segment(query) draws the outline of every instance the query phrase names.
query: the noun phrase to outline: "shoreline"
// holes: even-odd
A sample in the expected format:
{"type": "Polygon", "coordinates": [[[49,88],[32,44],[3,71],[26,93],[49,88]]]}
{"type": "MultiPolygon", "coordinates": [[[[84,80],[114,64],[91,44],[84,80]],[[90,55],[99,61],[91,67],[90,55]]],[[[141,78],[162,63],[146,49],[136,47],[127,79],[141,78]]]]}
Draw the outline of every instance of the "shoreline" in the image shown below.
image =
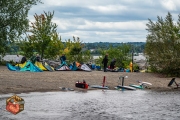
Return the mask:
{"type": "MultiPolygon", "coordinates": [[[[73,88],[75,91],[82,90],[81,88],[76,88],[74,84],[78,81],[82,82],[84,79],[88,85],[102,85],[104,75],[106,78],[106,84],[110,89],[108,90],[115,90],[114,87],[118,85],[119,85],[119,77],[122,76],[128,76],[128,78],[124,80],[124,85],[128,86],[131,84],[137,84],[138,86],[137,80],[148,82],[153,83],[151,84],[150,89],[146,89],[144,90],[163,91],[180,91],[180,87],[179,89],[174,89],[171,87],[167,86],[170,81],[173,77],[165,77],[161,75],[152,73],[140,73],[132,72],[134,73],[122,72],[112,72],[94,71],[90,72],[80,71],[57,71],[51,72],[47,71],[41,72],[23,72],[11,71],[5,66],[0,66],[0,94],[5,94],[12,93],[17,94],[21,93],[38,92],[49,92],[62,91],[59,87],[73,88]]],[[[176,82],[180,84],[180,78],[176,78],[176,82]]],[[[87,90],[94,90],[96,89],[90,88],[87,90]]]]}

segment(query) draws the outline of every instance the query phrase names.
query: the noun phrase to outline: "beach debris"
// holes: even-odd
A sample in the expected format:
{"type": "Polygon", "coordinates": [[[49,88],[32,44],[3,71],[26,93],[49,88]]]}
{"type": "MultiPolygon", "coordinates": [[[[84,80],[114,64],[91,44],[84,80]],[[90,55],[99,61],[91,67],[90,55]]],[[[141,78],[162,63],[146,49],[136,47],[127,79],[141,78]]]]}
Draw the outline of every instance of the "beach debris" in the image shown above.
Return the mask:
{"type": "Polygon", "coordinates": [[[60,90],[65,91],[74,91],[74,89],[64,87],[60,87],[59,86],[60,90]]]}

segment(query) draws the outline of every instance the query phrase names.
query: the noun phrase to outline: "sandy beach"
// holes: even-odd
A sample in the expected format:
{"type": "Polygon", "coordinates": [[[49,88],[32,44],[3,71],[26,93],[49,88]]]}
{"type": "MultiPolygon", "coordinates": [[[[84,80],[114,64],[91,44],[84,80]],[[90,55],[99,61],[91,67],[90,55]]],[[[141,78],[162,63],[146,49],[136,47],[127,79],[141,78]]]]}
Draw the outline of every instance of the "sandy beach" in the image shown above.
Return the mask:
{"type": "MultiPolygon", "coordinates": [[[[148,82],[152,83],[152,84],[149,89],[154,90],[176,90],[171,87],[167,86],[170,81],[173,77],[165,77],[161,75],[152,73],[139,73],[133,72],[135,73],[123,72],[112,72],[94,71],[90,72],[80,71],[57,71],[51,72],[47,71],[41,72],[23,72],[11,71],[5,66],[0,66],[0,94],[13,93],[35,92],[61,91],[59,87],[63,87],[72,88],[75,90],[79,90],[81,88],[76,88],[75,86],[75,82],[84,80],[90,85],[102,85],[103,78],[105,75],[106,79],[106,86],[109,86],[110,90],[114,90],[114,87],[118,85],[120,83],[118,81],[120,76],[128,76],[128,77],[125,81],[125,85],[133,84],[137,84],[138,86],[137,80],[148,82]]],[[[176,78],[176,82],[180,83],[180,78],[176,78]]],[[[92,88],[87,89],[91,91],[92,88]]]]}

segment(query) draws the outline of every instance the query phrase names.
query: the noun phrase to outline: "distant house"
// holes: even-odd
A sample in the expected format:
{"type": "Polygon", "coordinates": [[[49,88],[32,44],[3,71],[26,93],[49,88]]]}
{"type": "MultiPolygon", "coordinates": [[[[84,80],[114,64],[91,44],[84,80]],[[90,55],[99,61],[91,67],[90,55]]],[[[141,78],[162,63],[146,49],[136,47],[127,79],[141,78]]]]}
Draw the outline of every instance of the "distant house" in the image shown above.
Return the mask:
{"type": "Polygon", "coordinates": [[[146,58],[143,54],[139,53],[138,55],[134,56],[133,57],[135,62],[142,61],[146,61],[146,58]]]}
{"type": "Polygon", "coordinates": [[[94,61],[96,59],[100,59],[98,58],[103,56],[100,56],[96,55],[98,56],[94,55],[93,57],[94,61]]]}
{"type": "Polygon", "coordinates": [[[141,69],[145,69],[147,64],[146,61],[147,63],[147,58],[146,57],[143,53],[139,53],[138,56],[133,56],[133,62],[137,64],[138,64],[139,68],[141,69]]]}
{"type": "Polygon", "coordinates": [[[90,49],[90,52],[94,52],[96,50],[94,49],[90,49]]]}

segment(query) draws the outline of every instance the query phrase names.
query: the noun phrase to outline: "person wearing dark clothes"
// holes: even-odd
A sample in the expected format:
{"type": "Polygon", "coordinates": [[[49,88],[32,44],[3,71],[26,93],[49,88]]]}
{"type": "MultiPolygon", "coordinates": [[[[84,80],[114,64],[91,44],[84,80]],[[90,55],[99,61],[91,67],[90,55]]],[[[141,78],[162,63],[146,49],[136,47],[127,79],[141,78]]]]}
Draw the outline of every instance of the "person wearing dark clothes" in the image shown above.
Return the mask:
{"type": "Polygon", "coordinates": [[[27,60],[25,56],[23,56],[21,60],[21,64],[25,63],[27,60]]]}
{"type": "Polygon", "coordinates": [[[65,54],[62,54],[61,58],[60,56],[61,64],[66,61],[66,57],[65,54]]]}
{"type": "Polygon", "coordinates": [[[103,59],[102,63],[104,66],[104,72],[108,72],[107,71],[106,67],[107,68],[108,59],[108,55],[107,53],[103,59]]]}
{"type": "Polygon", "coordinates": [[[110,69],[112,69],[113,71],[116,61],[116,59],[113,59],[110,64],[110,69]]]}
{"type": "Polygon", "coordinates": [[[36,56],[36,61],[41,62],[41,59],[38,53],[36,56]]]}

